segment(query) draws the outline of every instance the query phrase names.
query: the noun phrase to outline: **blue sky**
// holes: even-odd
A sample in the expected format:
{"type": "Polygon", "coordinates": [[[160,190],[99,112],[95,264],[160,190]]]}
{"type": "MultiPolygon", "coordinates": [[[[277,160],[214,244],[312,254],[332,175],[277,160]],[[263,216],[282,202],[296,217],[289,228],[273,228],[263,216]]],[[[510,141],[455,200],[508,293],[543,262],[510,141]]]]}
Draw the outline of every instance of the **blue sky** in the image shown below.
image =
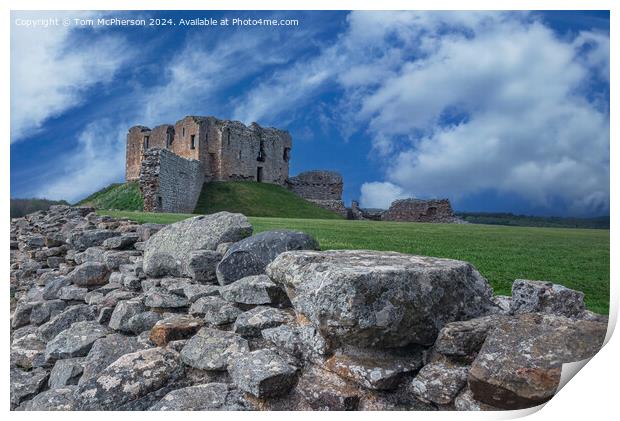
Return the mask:
{"type": "Polygon", "coordinates": [[[609,214],[609,16],[607,12],[211,12],[207,11],[151,12],[16,12],[12,13],[11,64],[11,197],[43,197],[75,201],[110,183],[124,180],[125,133],[131,125],[173,123],[187,114],[208,115],[289,129],[294,141],[290,175],[309,169],[334,169],[344,174],[346,203],[358,198],[365,207],[386,207],[393,199],[405,197],[449,197],[458,211],[502,211],[531,214],[588,216],[609,214]],[[181,19],[238,17],[298,19],[298,27],[66,27],[30,28],[16,25],[15,20],[53,17],[112,17],[181,19]]]}

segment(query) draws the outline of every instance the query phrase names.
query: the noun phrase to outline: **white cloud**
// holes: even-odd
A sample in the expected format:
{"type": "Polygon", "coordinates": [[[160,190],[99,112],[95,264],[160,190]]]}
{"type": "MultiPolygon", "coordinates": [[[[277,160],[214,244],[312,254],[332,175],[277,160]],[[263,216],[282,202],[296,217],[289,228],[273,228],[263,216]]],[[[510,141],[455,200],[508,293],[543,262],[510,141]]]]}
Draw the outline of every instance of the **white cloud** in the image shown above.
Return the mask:
{"type": "Polygon", "coordinates": [[[557,37],[551,29],[527,13],[482,12],[354,12],[348,17],[348,30],[320,54],[279,72],[256,87],[237,108],[236,115],[247,120],[290,114],[303,107],[308,112],[317,96],[327,88],[341,89],[343,94],[332,115],[340,115],[344,135],[367,125],[367,135],[372,137],[377,164],[385,169],[386,183],[367,183],[362,188],[363,206],[385,206],[387,197],[395,198],[406,192],[420,196],[448,196],[457,200],[472,194],[489,191],[518,196],[534,206],[543,207],[561,202],[566,204],[565,212],[575,214],[604,211],[609,205],[609,117],[606,106],[587,98],[586,94],[596,76],[604,81],[609,79],[609,36],[598,32],[585,31],[570,39],[557,37]],[[448,115],[460,116],[462,120],[455,120],[448,115]]]}
{"type": "MultiPolygon", "coordinates": [[[[574,45],[557,39],[551,30],[538,23],[503,22],[477,31],[474,37],[456,37],[442,40],[428,58],[405,65],[399,75],[385,81],[381,87],[362,101],[360,117],[370,121],[370,132],[378,139],[377,148],[385,150],[386,137],[402,136],[420,129],[427,134],[408,147],[393,154],[385,175],[389,181],[420,196],[448,196],[457,200],[471,194],[489,190],[516,195],[539,207],[550,206],[559,199],[566,203],[566,213],[604,212],[609,206],[609,116],[577,93],[592,75],[579,59],[574,45]],[[465,122],[451,126],[440,123],[442,113],[454,108],[466,115],[465,122]]],[[[588,64],[600,72],[603,53],[588,57],[588,64]]]]}
{"type": "MultiPolygon", "coordinates": [[[[127,58],[128,51],[122,39],[115,36],[99,36],[91,43],[72,44],[72,36],[76,31],[64,26],[34,27],[17,26],[14,22],[18,17],[31,19],[56,16],[61,12],[19,12],[12,15],[13,21],[11,32],[11,142],[18,141],[25,136],[35,133],[47,119],[54,117],[81,103],[87,90],[96,84],[109,82],[127,58]]],[[[78,15],[62,12],[62,17],[78,15]]],[[[87,13],[80,13],[79,17],[84,17],[87,13]]]]}
{"type": "Polygon", "coordinates": [[[62,173],[40,187],[35,193],[35,197],[44,197],[52,199],[64,199],[72,203],[111,183],[119,181],[119,175],[123,173],[119,169],[119,163],[123,165],[125,158],[125,136],[127,128],[122,123],[105,120],[102,120],[89,124],[79,136],[76,150],[70,154],[58,159],[58,167],[63,168],[62,173]]]}
{"type": "Polygon", "coordinates": [[[125,147],[127,128],[136,124],[151,126],[166,123],[172,123],[186,115],[202,115],[214,113],[230,100],[221,93],[244,78],[257,73],[267,66],[284,63],[289,59],[291,50],[300,46],[293,38],[278,41],[278,34],[266,32],[257,33],[240,32],[211,45],[205,37],[189,38],[176,55],[170,58],[162,69],[166,80],[162,85],[137,86],[124,97],[117,100],[124,113],[121,121],[113,121],[107,118],[93,121],[79,136],[77,147],[58,159],[58,164],[52,170],[54,176],[39,186],[35,196],[75,201],[113,182],[124,180],[125,147]],[[253,63],[247,66],[239,66],[240,62],[253,63]],[[58,168],[62,168],[62,174],[57,177],[58,168]]]}
{"type": "Polygon", "coordinates": [[[362,184],[361,191],[360,206],[364,208],[372,208],[387,209],[394,200],[410,197],[413,197],[406,192],[399,186],[389,182],[370,182],[362,184]]]}

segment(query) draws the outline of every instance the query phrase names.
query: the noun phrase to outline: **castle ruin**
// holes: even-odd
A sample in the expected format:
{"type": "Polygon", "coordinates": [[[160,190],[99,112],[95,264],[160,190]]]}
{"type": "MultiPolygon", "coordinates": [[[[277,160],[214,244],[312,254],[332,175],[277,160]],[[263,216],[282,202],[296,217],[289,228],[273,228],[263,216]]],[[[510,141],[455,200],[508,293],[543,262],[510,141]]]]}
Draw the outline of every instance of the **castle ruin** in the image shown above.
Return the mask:
{"type": "Polygon", "coordinates": [[[255,123],[247,126],[237,121],[221,120],[214,117],[188,116],[172,125],[167,123],[151,129],[143,126],[130,127],[127,138],[126,181],[139,181],[145,153],[150,149],[165,149],[182,158],[200,161],[204,182],[217,181],[252,181],[273,183],[284,186],[288,176],[292,140],[289,132],[273,128],[264,128],[255,123]]]}
{"type": "Polygon", "coordinates": [[[275,128],[266,128],[254,123],[247,126],[240,122],[200,116],[188,116],[173,124],[165,124],[154,127],[136,126],[130,128],[127,137],[126,164],[126,181],[138,181],[144,200],[144,210],[150,212],[193,213],[204,184],[213,181],[251,181],[277,184],[320,207],[335,212],[348,219],[421,222],[456,222],[449,200],[429,200],[409,199],[394,201],[388,210],[361,209],[355,200],[349,210],[342,201],[343,181],[341,174],[333,171],[317,170],[304,172],[289,178],[289,161],[291,157],[292,139],[289,132],[275,128]]]}

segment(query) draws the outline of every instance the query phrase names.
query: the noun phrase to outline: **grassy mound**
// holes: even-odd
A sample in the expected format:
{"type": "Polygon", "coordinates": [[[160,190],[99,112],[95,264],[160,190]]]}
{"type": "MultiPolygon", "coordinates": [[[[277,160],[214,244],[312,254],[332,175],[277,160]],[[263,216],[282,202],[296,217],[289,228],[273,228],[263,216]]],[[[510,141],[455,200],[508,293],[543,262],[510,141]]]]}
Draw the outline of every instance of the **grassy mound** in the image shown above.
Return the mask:
{"type": "Polygon", "coordinates": [[[129,183],[118,183],[112,184],[94,193],[77,203],[77,205],[86,205],[95,207],[97,209],[109,209],[131,211],[141,211],[143,208],[143,199],[137,182],[131,182],[129,183]]]}
{"type": "Polygon", "coordinates": [[[301,198],[282,187],[274,184],[250,182],[213,182],[204,185],[194,213],[207,214],[223,211],[238,212],[248,216],[314,219],[344,219],[334,212],[321,208],[301,198]]]}

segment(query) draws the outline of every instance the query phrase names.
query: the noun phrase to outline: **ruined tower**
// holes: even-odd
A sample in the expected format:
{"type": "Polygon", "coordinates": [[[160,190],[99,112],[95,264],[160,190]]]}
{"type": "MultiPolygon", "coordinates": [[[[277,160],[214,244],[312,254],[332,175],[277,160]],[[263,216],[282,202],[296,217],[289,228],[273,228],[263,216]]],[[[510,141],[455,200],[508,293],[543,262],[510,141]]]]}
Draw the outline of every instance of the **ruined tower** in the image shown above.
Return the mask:
{"type": "Polygon", "coordinates": [[[221,120],[214,117],[188,116],[172,125],[166,124],[151,128],[143,126],[135,126],[129,129],[127,137],[126,181],[139,181],[142,161],[147,151],[154,148],[165,149],[182,158],[200,161],[205,181],[250,181],[265,182],[284,185],[288,177],[290,156],[292,145],[291,135],[286,131],[273,128],[264,128],[255,123],[247,126],[237,121],[221,120]]]}

